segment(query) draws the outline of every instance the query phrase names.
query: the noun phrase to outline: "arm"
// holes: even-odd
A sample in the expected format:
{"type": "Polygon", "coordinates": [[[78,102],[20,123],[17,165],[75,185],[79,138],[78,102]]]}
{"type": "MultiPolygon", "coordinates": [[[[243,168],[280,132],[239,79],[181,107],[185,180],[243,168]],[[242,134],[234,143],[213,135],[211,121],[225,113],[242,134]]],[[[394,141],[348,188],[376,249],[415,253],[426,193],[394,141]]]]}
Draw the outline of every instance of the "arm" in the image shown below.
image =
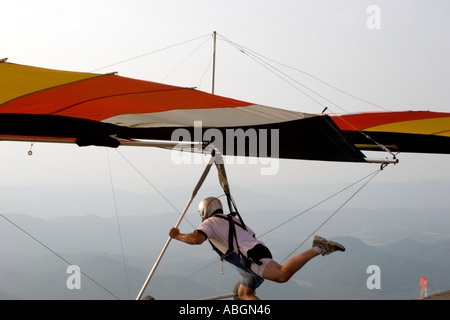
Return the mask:
{"type": "Polygon", "coordinates": [[[189,244],[196,245],[202,244],[206,239],[205,235],[200,232],[194,231],[193,233],[189,233],[185,234],[181,233],[180,232],[178,228],[172,228],[169,233],[169,236],[175,239],[189,244]]]}

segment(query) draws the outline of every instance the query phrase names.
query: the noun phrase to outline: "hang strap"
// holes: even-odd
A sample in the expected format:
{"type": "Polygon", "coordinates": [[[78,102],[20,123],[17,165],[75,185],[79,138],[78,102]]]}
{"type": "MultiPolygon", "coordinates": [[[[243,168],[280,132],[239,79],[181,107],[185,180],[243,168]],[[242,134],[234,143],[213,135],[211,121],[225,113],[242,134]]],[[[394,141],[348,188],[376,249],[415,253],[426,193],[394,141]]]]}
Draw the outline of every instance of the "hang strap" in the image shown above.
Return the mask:
{"type": "Polygon", "coordinates": [[[224,191],[224,192],[227,197],[227,201],[230,213],[233,216],[237,216],[242,224],[242,228],[247,231],[247,228],[240,214],[239,213],[234,200],[232,196],[231,197],[230,187],[228,182],[226,173],[223,161],[216,161],[215,164],[218,171],[219,181],[221,186],[224,191]]]}

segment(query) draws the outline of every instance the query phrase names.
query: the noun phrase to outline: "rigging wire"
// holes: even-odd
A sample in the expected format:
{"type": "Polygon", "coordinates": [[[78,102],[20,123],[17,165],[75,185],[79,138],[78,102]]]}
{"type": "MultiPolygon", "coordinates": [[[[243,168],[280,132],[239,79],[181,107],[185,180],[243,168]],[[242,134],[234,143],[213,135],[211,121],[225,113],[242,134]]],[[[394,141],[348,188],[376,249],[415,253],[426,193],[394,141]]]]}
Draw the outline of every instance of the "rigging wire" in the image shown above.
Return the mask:
{"type": "Polygon", "coordinates": [[[180,67],[196,53],[204,44],[208,42],[209,38],[207,38],[190,54],[179,64],[170,72],[163,78],[161,82],[163,82],[171,75],[180,67]]]}
{"type": "Polygon", "coordinates": [[[129,298],[131,301],[131,293],[128,274],[127,265],[126,263],[124,249],[122,235],[119,218],[117,203],[116,199],[115,190],[112,174],[110,159],[108,150],[105,147],[107,157],[107,161],[108,165],[110,181],[115,210],[116,219],[118,230],[121,249],[122,256],[122,260],[124,269],[128,292],[129,298]]]}
{"type": "MultiPolygon", "coordinates": [[[[254,56],[258,56],[262,58],[279,65],[292,70],[303,74],[315,80],[320,82],[325,85],[350,97],[370,105],[380,108],[381,110],[388,111],[387,109],[377,104],[364,99],[358,97],[335,86],[329,83],[322,80],[316,76],[312,74],[302,70],[287,65],[267,57],[252,50],[244,46],[237,44],[233,42],[233,45],[237,46],[240,51],[245,54],[244,49],[248,52],[251,52],[254,56]]],[[[223,35],[221,35],[225,41],[229,42],[230,40],[226,39],[223,35]]]]}
{"type": "Polygon", "coordinates": [[[90,71],[90,72],[94,72],[114,66],[134,60],[150,55],[156,53],[175,47],[181,45],[200,39],[205,37],[209,37],[211,35],[209,34],[205,35],[204,35],[185,41],[172,45],[159,49],[139,55],[131,58],[116,62],[90,71]]]}
{"type": "MultiPolygon", "coordinates": [[[[117,149],[115,149],[118,154],[138,173],[160,196],[177,212],[178,212],[180,216],[182,214],[162,192],[145,176],[140,172],[138,168],[134,165],[117,149]]],[[[183,219],[186,220],[195,230],[195,227],[187,218],[183,219]]]]}
{"type": "Polygon", "coordinates": [[[363,181],[374,174],[379,172],[379,168],[377,170],[362,178],[358,180],[344,188],[338,191],[317,203],[285,221],[269,230],[259,236],[259,238],[261,238],[266,235],[286,224],[292,221],[302,215],[310,211],[320,205],[331,199],[350,188],[363,181]]]}
{"type": "Polygon", "coordinates": [[[221,35],[224,39],[227,42],[239,50],[239,51],[248,56],[277,76],[282,80],[293,87],[318,104],[324,108],[327,107],[322,103],[303,90],[293,84],[286,79],[279,75],[281,74],[292,81],[312,92],[323,99],[333,104],[341,110],[347,112],[346,110],[327,99],[308,87],[304,85],[295,79],[289,76],[285,73],[274,67],[268,64],[261,59],[244,50],[237,44],[226,38],[221,35]]]}
{"type": "Polygon", "coordinates": [[[207,67],[203,73],[199,81],[198,89],[199,88],[201,88],[201,85],[204,78],[207,73],[210,69],[213,62],[213,59],[212,56],[207,67]]]}
{"type": "Polygon", "coordinates": [[[354,197],[376,176],[383,170],[383,166],[382,166],[377,170],[369,175],[371,177],[345,201],[321,224],[301,243],[282,261],[284,262],[299,248],[311,237],[321,228],[335,215],[354,197]]]}
{"type": "MultiPolygon", "coordinates": [[[[281,74],[305,88],[344,111],[346,110],[326,98],[310,88],[304,85],[292,77],[288,75],[284,72],[276,68],[264,60],[266,60],[284,67],[295,71],[303,74],[327,86],[348,96],[360,101],[379,108],[385,111],[388,111],[384,107],[364,99],[358,97],[343,90],[324,81],[310,73],[287,65],[270,58],[258,53],[257,52],[242,45],[236,43],[230,40],[223,35],[219,34],[225,42],[227,42],[244,54],[255,60],[266,68],[268,69],[270,68],[274,70],[273,73],[277,72],[281,74]]],[[[280,78],[282,76],[278,75],[280,78]]],[[[287,82],[284,78],[283,80],[287,82]]],[[[307,96],[311,98],[308,94],[307,96]]],[[[317,102],[314,98],[313,100],[317,102]]],[[[318,103],[322,106],[324,105],[318,103]]]]}
{"type": "MultiPolygon", "coordinates": [[[[228,39],[222,35],[220,35],[221,39],[227,42],[244,54],[248,56],[290,85],[321,106],[323,109],[322,113],[329,108],[328,107],[287,80],[289,79],[333,105],[342,111],[347,112],[345,109],[327,98],[288,75],[284,72],[278,69],[266,62],[260,57],[289,68],[305,74],[329,86],[354,98],[367,103],[372,104],[386,111],[387,110],[378,105],[359,98],[335,87],[306,72],[300,70],[275,61],[255,52],[228,39]]],[[[362,131],[346,120],[342,118],[339,114],[335,113],[338,118],[353,128],[367,139],[374,143],[382,150],[392,155],[395,160],[396,155],[388,148],[375,140],[369,135],[362,131]]]]}
{"type": "MultiPolygon", "coordinates": [[[[11,220],[9,219],[1,213],[0,212],[0,216],[4,218],[5,220],[18,229],[24,233],[36,242],[42,246],[60,259],[69,265],[74,265],[65,258],[56,252],[48,246],[15,223],[11,220]]],[[[95,284],[114,297],[118,300],[120,300],[120,298],[91,277],[84,272],[80,270],[81,275],[82,274],[90,280],[95,284]]]]}

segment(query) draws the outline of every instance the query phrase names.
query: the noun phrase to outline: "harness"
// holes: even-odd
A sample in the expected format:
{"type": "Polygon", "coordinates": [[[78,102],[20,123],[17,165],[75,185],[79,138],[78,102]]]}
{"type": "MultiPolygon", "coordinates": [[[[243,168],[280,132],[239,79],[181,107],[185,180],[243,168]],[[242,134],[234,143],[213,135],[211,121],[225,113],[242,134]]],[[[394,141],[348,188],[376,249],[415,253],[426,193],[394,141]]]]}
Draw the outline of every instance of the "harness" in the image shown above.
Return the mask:
{"type": "MultiPolygon", "coordinates": [[[[247,231],[247,229],[240,216],[239,217],[241,223],[234,221],[233,217],[237,214],[233,212],[227,215],[212,215],[215,217],[223,219],[229,222],[228,244],[228,248],[225,253],[221,252],[208,238],[208,240],[212,247],[214,251],[219,254],[221,260],[225,260],[232,263],[231,256],[234,252],[234,244],[236,241],[237,247],[237,253],[239,257],[245,264],[249,270],[251,265],[253,263],[260,265],[263,263],[260,260],[264,258],[270,258],[272,257],[268,249],[261,245],[257,245],[251,249],[247,252],[247,256],[243,254],[239,248],[239,245],[236,234],[236,225],[243,229],[247,231]],[[265,250],[258,249],[258,247],[263,247],[265,250]]],[[[254,233],[252,237],[255,237],[254,233]]]]}

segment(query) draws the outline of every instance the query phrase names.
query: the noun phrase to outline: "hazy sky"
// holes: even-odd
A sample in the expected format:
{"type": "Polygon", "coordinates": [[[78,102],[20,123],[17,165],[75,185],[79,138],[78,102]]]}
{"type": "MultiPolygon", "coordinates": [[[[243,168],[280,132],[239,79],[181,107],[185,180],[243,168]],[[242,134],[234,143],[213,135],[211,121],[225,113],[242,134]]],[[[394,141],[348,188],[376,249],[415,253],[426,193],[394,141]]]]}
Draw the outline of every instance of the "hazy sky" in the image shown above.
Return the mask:
{"type": "MultiPolygon", "coordinates": [[[[0,15],[0,58],[7,57],[9,62],[72,71],[119,72],[119,75],[183,86],[194,86],[209,93],[211,86],[212,31],[220,33],[217,45],[216,94],[271,106],[315,113],[322,112],[322,107],[225,41],[223,37],[274,60],[309,73],[338,88],[389,110],[418,110],[449,111],[450,91],[450,46],[448,34],[450,30],[450,4],[447,0],[417,1],[343,1],[279,1],[196,1],[79,0],[73,1],[3,0],[0,15]],[[102,67],[199,37],[194,41],[107,68],[102,67]]],[[[142,179],[115,151],[101,148],[81,148],[71,145],[34,144],[32,157],[28,156],[29,143],[0,142],[0,186],[77,184],[110,187],[108,157],[117,189],[145,192],[142,179]]],[[[376,165],[331,163],[303,161],[281,161],[276,175],[262,176],[258,165],[230,165],[227,170],[232,184],[246,186],[286,182],[352,182],[376,170],[376,165]]],[[[204,165],[174,165],[169,151],[143,148],[120,148],[121,153],[132,162],[161,190],[178,184],[195,186],[204,165]]],[[[400,165],[389,167],[377,178],[378,182],[428,180],[450,180],[450,157],[441,155],[423,156],[400,154],[400,165]]],[[[377,106],[367,104],[342,94],[302,73],[290,73],[299,82],[312,88],[347,111],[380,110],[377,106]]]]}

